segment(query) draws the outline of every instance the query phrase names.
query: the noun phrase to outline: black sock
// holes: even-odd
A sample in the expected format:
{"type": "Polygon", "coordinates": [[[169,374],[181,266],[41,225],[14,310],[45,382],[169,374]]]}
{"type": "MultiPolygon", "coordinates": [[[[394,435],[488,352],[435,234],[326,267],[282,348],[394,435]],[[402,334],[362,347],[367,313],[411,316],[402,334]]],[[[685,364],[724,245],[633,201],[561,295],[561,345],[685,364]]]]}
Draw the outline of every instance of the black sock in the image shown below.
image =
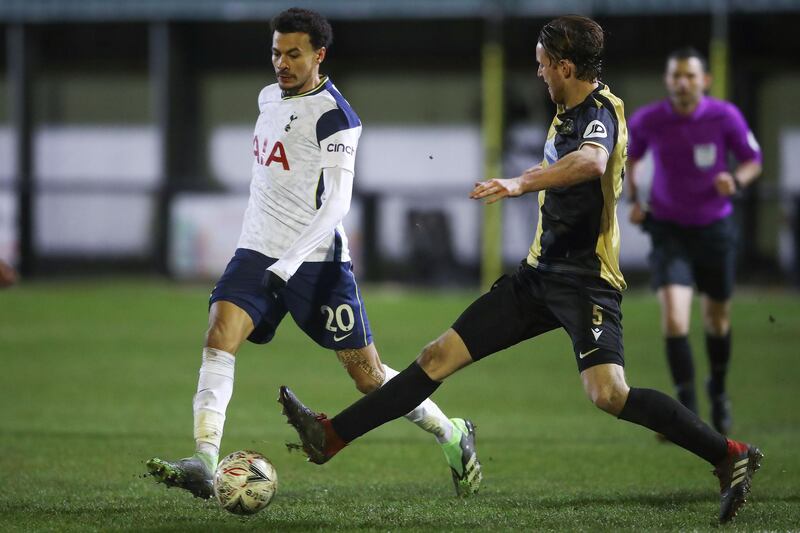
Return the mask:
{"type": "Polygon", "coordinates": [[[718,396],[725,393],[725,379],[731,354],[731,333],[729,329],[727,334],[723,336],[716,336],[706,333],[706,345],[710,366],[710,379],[708,385],[708,391],[711,396],[718,396]]]}
{"type": "Polygon", "coordinates": [[[618,418],[646,427],[663,435],[676,444],[706,460],[714,466],[727,456],[727,439],[707,425],[695,414],[672,398],[656,390],[648,389],[631,388],[625,405],[618,418]]]}
{"type": "Polygon", "coordinates": [[[342,439],[348,443],[371,430],[387,422],[400,417],[413,410],[436,390],[441,383],[431,379],[415,361],[408,367],[381,387],[366,395],[337,415],[331,421],[333,428],[342,439]]]}
{"type": "Polygon", "coordinates": [[[665,340],[667,356],[670,369],[677,396],[680,402],[694,413],[698,412],[694,379],[694,369],[691,348],[687,336],[681,336],[679,337],[667,337],[665,340]]]}

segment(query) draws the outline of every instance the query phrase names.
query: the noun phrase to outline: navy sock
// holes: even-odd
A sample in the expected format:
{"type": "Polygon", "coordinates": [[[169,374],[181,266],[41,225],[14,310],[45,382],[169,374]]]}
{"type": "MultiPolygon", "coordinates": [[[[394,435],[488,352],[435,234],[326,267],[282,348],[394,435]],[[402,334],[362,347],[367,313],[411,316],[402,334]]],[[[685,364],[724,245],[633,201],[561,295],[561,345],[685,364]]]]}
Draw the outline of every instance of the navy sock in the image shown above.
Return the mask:
{"type": "Polygon", "coordinates": [[[431,379],[415,361],[408,367],[381,387],[366,395],[337,415],[331,421],[332,427],[342,440],[348,443],[371,430],[387,422],[400,417],[413,410],[436,390],[442,383],[431,379]]]}
{"type": "Polygon", "coordinates": [[[727,334],[723,336],[716,336],[706,333],[706,345],[710,366],[710,379],[708,385],[708,391],[711,396],[718,396],[725,393],[725,381],[731,354],[731,334],[730,329],[727,334]]]}
{"type": "Polygon", "coordinates": [[[677,396],[680,402],[694,413],[698,412],[695,386],[694,381],[695,377],[693,361],[691,349],[687,336],[682,336],[678,337],[667,337],[665,340],[667,357],[677,396]]]}
{"type": "Polygon", "coordinates": [[[694,413],[672,398],[656,390],[648,389],[631,388],[625,405],[618,418],[646,427],[663,435],[674,443],[715,465],[727,456],[727,439],[707,425],[694,413]]]}

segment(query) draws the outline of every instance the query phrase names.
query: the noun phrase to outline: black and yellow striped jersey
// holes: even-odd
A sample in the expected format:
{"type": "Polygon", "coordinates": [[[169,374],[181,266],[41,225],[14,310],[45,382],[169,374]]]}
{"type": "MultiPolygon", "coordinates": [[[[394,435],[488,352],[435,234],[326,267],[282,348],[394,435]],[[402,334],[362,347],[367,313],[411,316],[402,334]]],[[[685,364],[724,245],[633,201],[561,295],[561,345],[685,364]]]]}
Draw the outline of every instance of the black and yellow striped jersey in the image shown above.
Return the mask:
{"type": "Polygon", "coordinates": [[[622,100],[614,95],[606,85],[601,84],[579,105],[567,110],[559,106],[549,130],[544,152],[543,167],[551,165],[567,154],[579,149],[587,143],[602,147],[609,155],[605,172],[601,177],[570,186],[552,188],[538,192],[539,218],[535,237],[526,260],[533,267],[548,271],[598,276],[620,291],[627,287],[619,266],[620,235],[616,214],[616,202],[622,191],[627,143],[627,131],[622,100]]]}

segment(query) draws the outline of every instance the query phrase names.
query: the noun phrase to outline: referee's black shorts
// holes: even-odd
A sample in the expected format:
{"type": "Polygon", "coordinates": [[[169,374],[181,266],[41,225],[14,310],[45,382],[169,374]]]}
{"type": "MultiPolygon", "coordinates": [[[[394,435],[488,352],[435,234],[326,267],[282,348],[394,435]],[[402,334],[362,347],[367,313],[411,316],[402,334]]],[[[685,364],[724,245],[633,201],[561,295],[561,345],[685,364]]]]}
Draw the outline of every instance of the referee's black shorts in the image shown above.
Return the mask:
{"type": "Polygon", "coordinates": [[[659,221],[649,215],[643,227],[650,234],[652,246],[649,258],[651,273],[651,285],[654,290],[669,285],[697,286],[698,291],[717,301],[726,301],[731,297],[734,285],[737,248],[737,230],[733,217],[729,216],[704,226],[686,227],[665,221],[659,221]]]}
{"type": "Polygon", "coordinates": [[[571,338],[578,369],[582,371],[598,364],[613,363],[624,366],[621,314],[621,293],[600,278],[541,271],[523,262],[514,274],[501,277],[489,291],[472,303],[451,326],[463,340],[474,361],[556,328],[563,327],[571,338]]]}

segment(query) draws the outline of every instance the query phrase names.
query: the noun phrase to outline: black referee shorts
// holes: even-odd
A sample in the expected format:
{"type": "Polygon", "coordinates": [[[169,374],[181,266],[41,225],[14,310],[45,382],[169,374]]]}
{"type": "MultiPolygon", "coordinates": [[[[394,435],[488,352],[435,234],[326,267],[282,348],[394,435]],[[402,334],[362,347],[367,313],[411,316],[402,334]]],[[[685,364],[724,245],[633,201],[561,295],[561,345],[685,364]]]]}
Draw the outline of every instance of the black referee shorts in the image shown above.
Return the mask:
{"type": "Polygon", "coordinates": [[[717,301],[726,301],[731,297],[734,285],[737,247],[737,230],[732,215],[705,226],[686,227],[648,217],[643,228],[650,234],[652,247],[649,257],[651,272],[651,286],[655,290],[670,284],[690,286],[696,285],[698,291],[717,301]]]}
{"type": "Polygon", "coordinates": [[[621,293],[599,278],[541,271],[523,262],[514,274],[500,278],[489,291],[472,303],[451,326],[460,336],[475,361],[553,329],[563,327],[571,338],[577,365],[580,371],[599,364],[612,363],[624,366],[621,314],[621,293]]]}

